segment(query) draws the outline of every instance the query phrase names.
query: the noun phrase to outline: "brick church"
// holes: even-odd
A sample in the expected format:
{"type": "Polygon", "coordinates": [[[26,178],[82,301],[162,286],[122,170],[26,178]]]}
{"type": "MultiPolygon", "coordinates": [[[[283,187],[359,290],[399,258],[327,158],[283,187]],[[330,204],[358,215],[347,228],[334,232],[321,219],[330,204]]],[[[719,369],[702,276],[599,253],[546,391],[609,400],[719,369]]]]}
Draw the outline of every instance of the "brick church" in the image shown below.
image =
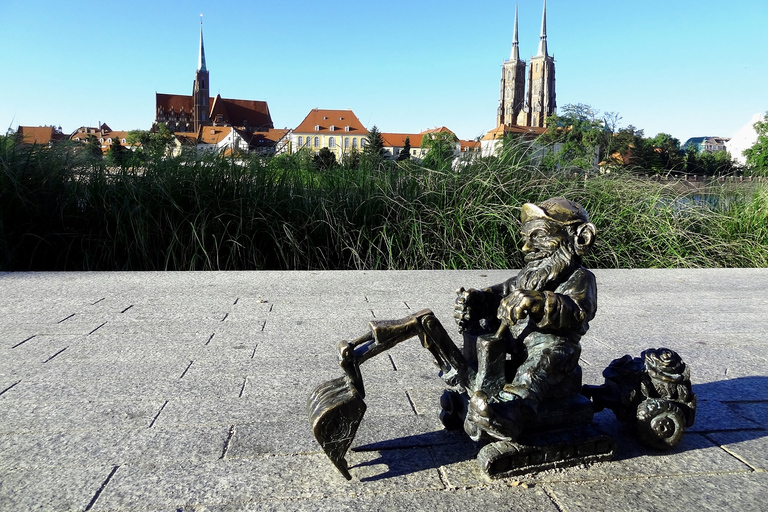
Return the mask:
{"type": "Polygon", "coordinates": [[[155,127],[158,123],[165,123],[172,132],[201,134],[201,127],[212,126],[228,126],[247,133],[267,132],[274,127],[267,103],[263,101],[232,99],[223,98],[219,95],[210,97],[210,78],[206,63],[201,19],[198,63],[191,95],[180,95],[156,93],[155,127]]]}

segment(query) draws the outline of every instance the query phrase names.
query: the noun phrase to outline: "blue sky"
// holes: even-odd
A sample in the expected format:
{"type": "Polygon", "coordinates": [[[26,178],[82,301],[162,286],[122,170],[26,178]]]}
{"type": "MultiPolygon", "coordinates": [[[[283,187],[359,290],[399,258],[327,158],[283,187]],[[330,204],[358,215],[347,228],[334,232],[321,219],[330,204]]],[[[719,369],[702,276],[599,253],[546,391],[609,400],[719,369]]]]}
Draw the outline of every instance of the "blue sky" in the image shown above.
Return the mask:
{"type": "MultiPolygon", "coordinates": [[[[296,127],[312,108],[353,109],[365,126],[377,125],[384,132],[414,132],[445,125],[467,140],[495,127],[501,65],[511,52],[515,1],[367,1],[281,2],[135,0],[127,3],[0,0],[0,44],[4,52],[0,77],[0,123],[3,131],[21,125],[61,125],[65,132],[103,121],[115,129],[148,129],[154,118],[154,92],[190,94],[197,61],[199,15],[204,13],[204,37],[212,93],[225,97],[268,101],[275,127],[296,127]]],[[[548,0],[547,5],[548,49],[556,59],[557,105],[580,103],[621,114],[620,127],[632,124],[651,136],[664,131],[682,140],[701,135],[731,136],[756,113],[768,111],[768,35],[768,2],[761,0],[647,0],[636,2],[617,0],[548,0]]],[[[526,59],[537,52],[543,0],[519,0],[520,57],[526,59]]]]}

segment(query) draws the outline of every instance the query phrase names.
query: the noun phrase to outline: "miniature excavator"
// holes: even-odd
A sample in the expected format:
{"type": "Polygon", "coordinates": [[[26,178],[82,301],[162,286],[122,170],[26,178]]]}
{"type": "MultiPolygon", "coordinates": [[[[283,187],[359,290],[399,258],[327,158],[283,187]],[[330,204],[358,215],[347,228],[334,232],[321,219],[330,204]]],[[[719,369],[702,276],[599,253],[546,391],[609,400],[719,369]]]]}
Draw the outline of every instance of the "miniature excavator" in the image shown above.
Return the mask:
{"type": "Polygon", "coordinates": [[[368,333],[352,341],[338,343],[338,361],[345,375],[318,385],[310,395],[307,408],[314,436],[332,463],[347,480],[352,479],[345,457],[365,413],[365,390],[360,364],[408,339],[417,338],[433,357],[446,388],[440,399],[440,420],[447,430],[462,430],[474,441],[483,444],[476,458],[483,471],[492,479],[611,459],[615,449],[615,440],[592,425],[594,412],[609,407],[619,420],[634,423],[641,441],[650,446],[664,449],[676,445],[695,418],[696,398],[691,389],[689,369],[677,353],[666,348],[645,350],[638,359],[627,356],[613,361],[604,372],[605,383],[599,386],[582,386],[579,343],[596,311],[596,287],[594,275],[581,265],[581,257],[594,242],[595,230],[582,206],[563,198],[552,198],[540,204],[523,204],[521,217],[526,265],[517,275],[502,283],[483,289],[458,289],[453,314],[464,342],[460,350],[429,308],[399,320],[370,321],[368,333]]]}

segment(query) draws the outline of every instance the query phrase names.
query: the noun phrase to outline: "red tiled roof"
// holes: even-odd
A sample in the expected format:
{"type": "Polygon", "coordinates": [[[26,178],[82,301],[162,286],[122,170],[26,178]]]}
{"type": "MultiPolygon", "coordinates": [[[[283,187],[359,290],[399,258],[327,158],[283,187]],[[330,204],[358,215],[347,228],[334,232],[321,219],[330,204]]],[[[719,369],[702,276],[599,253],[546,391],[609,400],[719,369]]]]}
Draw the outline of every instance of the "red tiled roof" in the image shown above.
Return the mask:
{"type": "MultiPolygon", "coordinates": [[[[255,129],[272,129],[273,125],[267,102],[252,100],[228,99],[218,95],[214,98],[209,98],[210,111],[208,116],[213,122],[220,113],[225,122],[234,126],[248,126],[255,129]]],[[[194,98],[190,95],[177,95],[156,93],[156,111],[162,108],[166,114],[173,109],[177,114],[183,109],[187,114],[191,114],[194,107],[194,98]]]]}
{"type": "Polygon", "coordinates": [[[27,144],[47,144],[53,140],[59,140],[67,138],[55,128],[51,126],[34,127],[26,126],[19,126],[17,132],[17,136],[22,143],[27,144]]]}
{"type": "Polygon", "coordinates": [[[206,126],[202,127],[199,139],[200,143],[209,144],[217,144],[232,132],[232,127],[224,126],[206,126]]]}
{"type": "Polygon", "coordinates": [[[332,133],[339,132],[348,133],[356,135],[367,135],[369,132],[362,124],[352,110],[342,110],[312,109],[306,117],[294,130],[295,133],[332,133]],[[334,131],[330,130],[333,125],[334,131]]]}
{"type": "Polygon", "coordinates": [[[445,132],[450,133],[454,133],[453,131],[444,126],[443,125],[442,127],[434,128],[423,131],[422,134],[439,133],[445,132]]]}
{"type": "Polygon", "coordinates": [[[424,133],[418,134],[396,133],[382,133],[382,142],[385,147],[404,147],[405,143],[405,138],[408,137],[411,148],[414,148],[420,147],[424,133]]]}
{"type": "Polygon", "coordinates": [[[234,126],[247,126],[254,129],[264,130],[273,128],[273,124],[267,103],[263,101],[250,100],[228,99],[222,98],[219,94],[210,102],[211,106],[210,119],[214,122],[219,114],[230,124],[234,126]]]}
{"type": "Polygon", "coordinates": [[[271,130],[254,132],[251,134],[239,132],[243,139],[249,141],[249,144],[258,146],[275,144],[285,137],[290,131],[289,129],[269,129],[271,130]]]}
{"type": "Polygon", "coordinates": [[[194,101],[192,95],[177,95],[156,93],[156,112],[161,106],[166,113],[172,109],[178,113],[183,109],[188,113],[192,113],[194,106],[194,101]]]}
{"type": "Polygon", "coordinates": [[[461,151],[464,152],[472,150],[479,151],[481,146],[480,142],[473,140],[469,141],[465,140],[460,140],[461,146],[461,151]]]}

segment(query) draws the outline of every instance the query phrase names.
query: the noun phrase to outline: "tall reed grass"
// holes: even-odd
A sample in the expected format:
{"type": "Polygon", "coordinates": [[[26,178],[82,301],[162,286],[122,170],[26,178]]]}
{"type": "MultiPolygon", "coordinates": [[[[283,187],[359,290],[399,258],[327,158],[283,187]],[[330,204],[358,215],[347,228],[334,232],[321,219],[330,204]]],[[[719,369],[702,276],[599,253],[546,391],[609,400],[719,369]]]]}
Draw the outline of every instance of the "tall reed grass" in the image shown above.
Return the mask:
{"type": "Polygon", "coordinates": [[[636,178],[629,172],[588,178],[567,171],[545,173],[531,163],[529,147],[523,143],[510,144],[499,157],[479,159],[434,171],[408,162],[314,170],[310,159],[304,154],[267,158],[253,157],[243,162],[211,154],[149,161],[141,168],[110,168],[71,147],[47,148],[4,144],[0,149],[0,268],[10,270],[393,269],[520,268],[519,209],[522,204],[561,195],[584,204],[597,227],[599,240],[586,263],[593,268],[768,266],[768,187],[764,184],[713,191],[727,200],[703,204],[688,200],[675,187],[636,178]]]}

